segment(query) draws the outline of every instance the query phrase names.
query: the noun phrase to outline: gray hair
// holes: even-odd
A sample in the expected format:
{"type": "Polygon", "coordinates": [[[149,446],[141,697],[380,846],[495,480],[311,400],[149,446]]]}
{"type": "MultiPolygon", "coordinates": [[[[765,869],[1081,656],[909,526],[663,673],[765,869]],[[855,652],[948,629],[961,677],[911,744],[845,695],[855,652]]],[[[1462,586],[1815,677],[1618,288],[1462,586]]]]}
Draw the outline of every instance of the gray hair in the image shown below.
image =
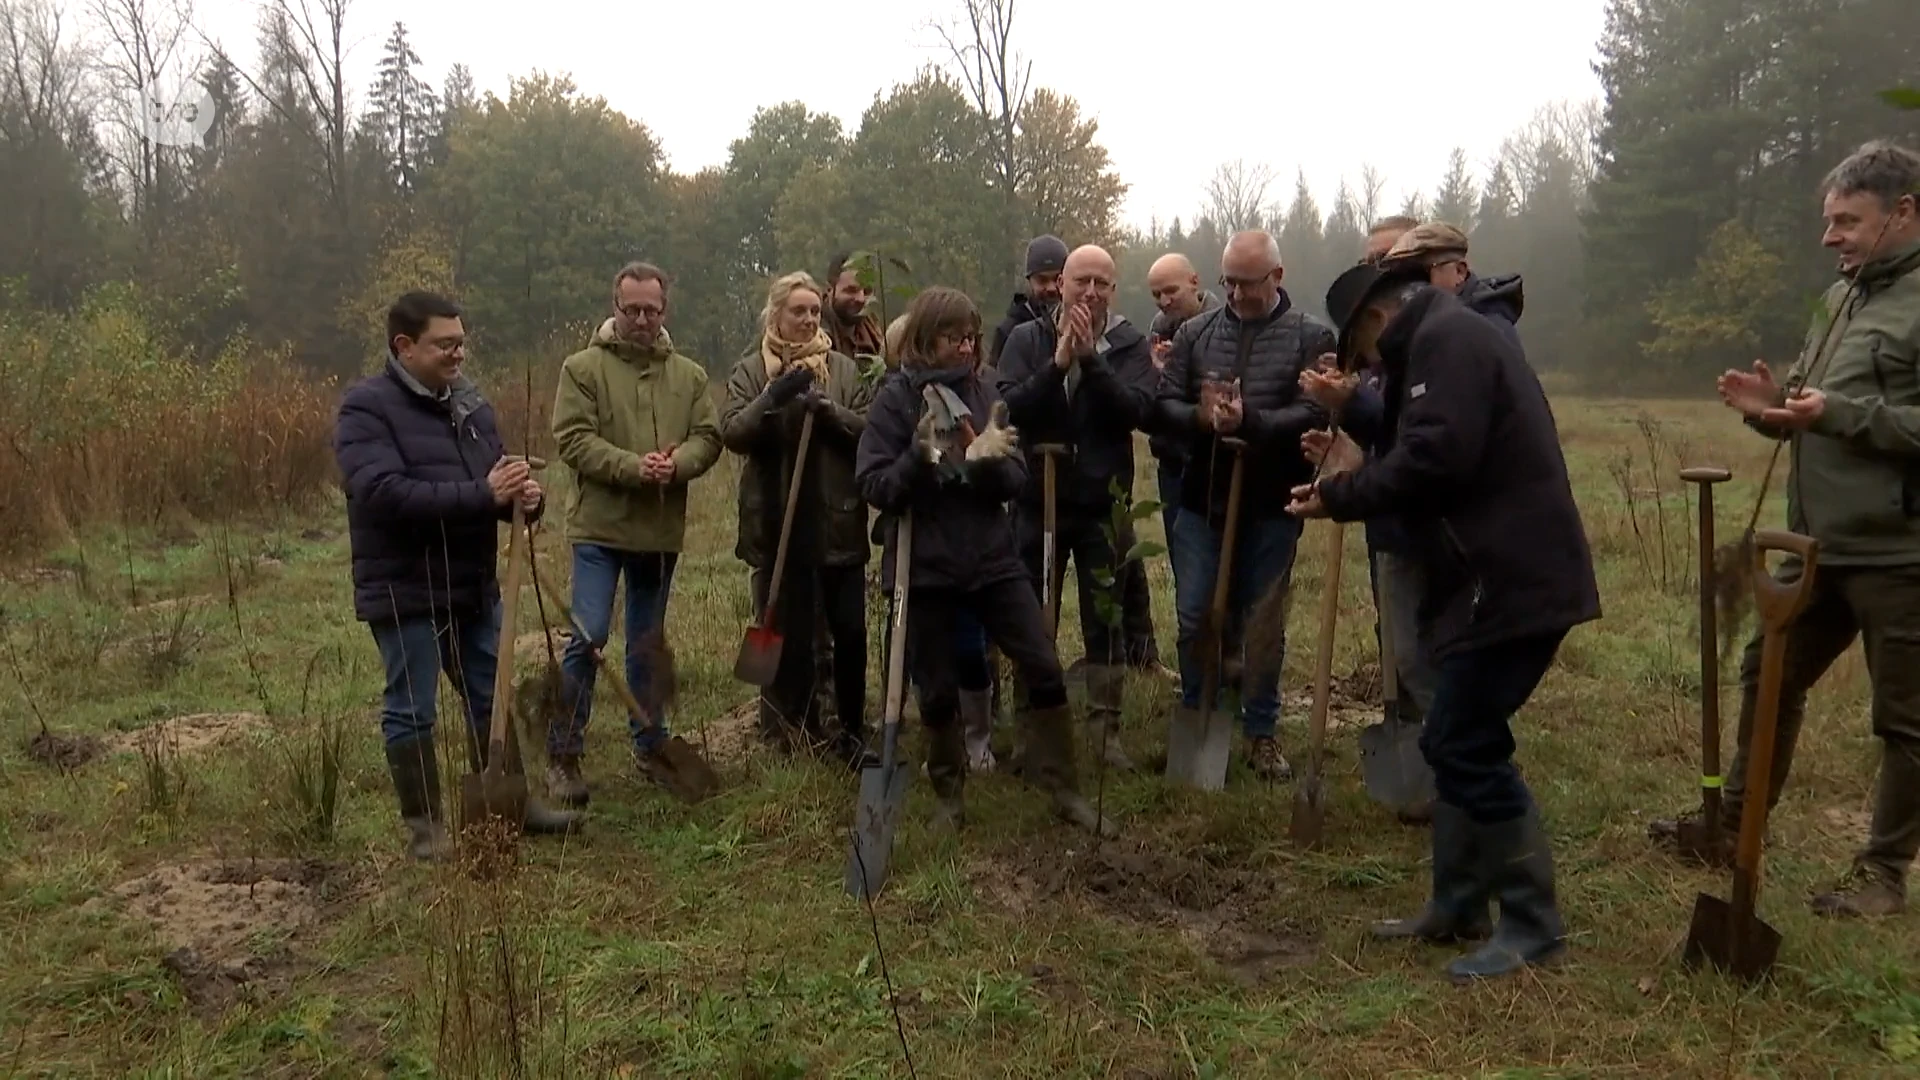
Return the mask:
{"type": "Polygon", "coordinates": [[[1920,154],[1884,138],[1866,143],[1832,170],[1824,179],[1821,190],[1823,194],[1851,195],[1865,193],[1875,196],[1885,208],[1890,210],[1901,198],[1909,196],[1920,198],[1920,154]]]}
{"type": "Polygon", "coordinates": [[[1229,239],[1228,247],[1236,246],[1245,247],[1253,244],[1257,244],[1264,260],[1273,268],[1281,268],[1283,264],[1280,248],[1276,238],[1268,230],[1242,230],[1233,234],[1229,239]]]}

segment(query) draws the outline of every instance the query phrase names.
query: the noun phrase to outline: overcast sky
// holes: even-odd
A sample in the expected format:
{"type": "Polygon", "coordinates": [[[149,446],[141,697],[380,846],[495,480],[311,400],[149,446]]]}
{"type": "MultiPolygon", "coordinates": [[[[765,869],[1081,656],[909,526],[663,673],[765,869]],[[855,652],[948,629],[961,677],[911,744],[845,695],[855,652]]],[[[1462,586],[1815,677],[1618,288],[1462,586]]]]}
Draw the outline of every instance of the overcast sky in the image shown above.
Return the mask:
{"type": "MultiPolygon", "coordinates": [[[[1466,6],[1421,0],[1276,0],[1238,5],[1118,0],[1102,5],[1062,0],[1017,0],[1015,42],[1033,64],[1033,83],[1071,94],[1100,124],[1100,137],[1129,190],[1123,214],[1133,224],[1193,215],[1216,164],[1237,157],[1267,164],[1280,177],[1272,197],[1290,198],[1295,171],[1302,168],[1325,212],[1340,178],[1370,161],[1388,178],[1392,206],[1413,186],[1432,191],[1453,145],[1463,146],[1477,166],[1542,103],[1598,96],[1591,63],[1604,20],[1604,0],[1482,0],[1466,6]]],[[[963,0],[925,0],[799,5],[758,0],[546,0],[490,6],[466,0],[355,0],[347,18],[353,86],[363,97],[390,25],[403,20],[436,88],[451,62],[466,62],[482,90],[505,94],[509,77],[533,72],[569,73],[580,88],[649,125],[680,172],[725,163],[729,141],[744,133],[756,107],[796,98],[855,129],[874,96],[947,55],[930,23],[961,14],[963,0]]],[[[250,68],[260,0],[195,0],[194,22],[250,68]]]]}

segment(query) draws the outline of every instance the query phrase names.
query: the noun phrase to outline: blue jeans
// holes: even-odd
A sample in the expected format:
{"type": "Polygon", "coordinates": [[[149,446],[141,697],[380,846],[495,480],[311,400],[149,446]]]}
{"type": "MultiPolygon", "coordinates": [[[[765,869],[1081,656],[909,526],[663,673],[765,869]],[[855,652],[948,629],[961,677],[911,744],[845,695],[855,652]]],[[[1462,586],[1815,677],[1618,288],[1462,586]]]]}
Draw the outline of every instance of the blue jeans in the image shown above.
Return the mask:
{"type": "Polygon", "coordinates": [[[1439,662],[1436,692],[1419,739],[1423,756],[1433,770],[1438,799],[1462,810],[1477,823],[1495,824],[1521,817],[1529,808],[1532,798],[1512,758],[1516,746],[1509,721],[1531,696],[1551,664],[1566,632],[1562,631],[1490,645],[1455,654],[1439,662]]]}
{"type": "Polygon", "coordinates": [[[445,671],[465,704],[467,724],[481,747],[486,743],[497,663],[501,612],[497,603],[487,614],[455,618],[443,612],[396,621],[386,620],[369,623],[386,675],[381,714],[382,733],[387,746],[430,735],[435,725],[439,674],[445,671]]]}
{"type": "MultiPolygon", "coordinates": [[[[1218,568],[1221,536],[1203,514],[1182,512],[1175,519],[1170,552],[1175,585],[1182,706],[1201,709],[1202,659],[1195,648],[1200,626],[1209,609],[1218,568]]],[[[1302,523],[1288,514],[1257,518],[1241,517],[1228,594],[1228,623],[1244,619],[1266,590],[1281,578],[1290,576],[1302,523]]],[[[1257,665],[1265,671],[1254,684],[1243,686],[1242,725],[1248,738],[1273,737],[1280,709],[1279,675],[1282,657],[1257,665]]],[[[1246,664],[1246,675],[1252,676],[1255,665],[1246,664]]],[[[1218,701],[1205,703],[1207,710],[1217,707],[1218,701]]],[[[1284,653],[1284,631],[1279,640],[1284,653]]]]}
{"type": "Polygon", "coordinates": [[[1160,459],[1157,464],[1157,476],[1158,498],[1162,506],[1163,531],[1170,548],[1176,521],[1180,514],[1179,502],[1183,480],[1183,469],[1180,464],[1160,459]]]}
{"type": "MultiPolygon", "coordinates": [[[[631,648],[649,632],[663,624],[672,577],[677,561],[677,553],[634,552],[587,544],[573,545],[572,612],[591,637],[591,649],[604,649],[610,635],[615,589],[624,575],[626,586],[625,634],[626,646],[625,678],[636,697],[644,701],[653,676],[646,661],[631,648]]],[[[571,724],[549,726],[549,756],[578,756],[584,752],[584,733],[590,716],[597,668],[588,644],[574,636],[562,659],[563,678],[572,695],[571,724]]],[[[655,718],[629,717],[629,730],[636,749],[644,752],[667,734],[666,717],[659,717],[657,731],[651,726],[655,718]]]]}

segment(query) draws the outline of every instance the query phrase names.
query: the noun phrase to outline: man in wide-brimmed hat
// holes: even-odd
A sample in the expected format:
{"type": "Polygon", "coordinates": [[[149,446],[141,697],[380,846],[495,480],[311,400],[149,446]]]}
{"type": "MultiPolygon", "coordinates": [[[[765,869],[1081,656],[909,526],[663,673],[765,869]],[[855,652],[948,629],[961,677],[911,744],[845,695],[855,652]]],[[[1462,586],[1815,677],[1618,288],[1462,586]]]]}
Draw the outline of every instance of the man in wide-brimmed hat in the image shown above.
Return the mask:
{"type": "Polygon", "coordinates": [[[1294,488],[1291,514],[1350,522],[1396,512],[1418,544],[1427,578],[1419,628],[1439,670],[1436,694],[1422,733],[1421,749],[1435,775],[1432,900],[1420,916],[1376,925],[1376,936],[1451,941],[1492,935],[1491,943],[1448,966],[1457,981],[1505,975],[1563,954],[1565,934],[1555,899],[1551,853],[1538,809],[1513,762],[1512,717],[1531,696],[1571,628],[1599,617],[1600,605],[1588,546],[1547,399],[1518,347],[1453,295],[1413,275],[1359,265],[1337,278],[1327,297],[1329,314],[1341,327],[1337,352],[1345,368],[1375,360],[1384,367],[1386,452],[1364,463],[1353,445],[1322,431],[1302,437],[1309,459],[1327,459],[1319,480],[1294,488]],[[1490,926],[1488,901],[1498,900],[1500,923],[1490,926]]]}

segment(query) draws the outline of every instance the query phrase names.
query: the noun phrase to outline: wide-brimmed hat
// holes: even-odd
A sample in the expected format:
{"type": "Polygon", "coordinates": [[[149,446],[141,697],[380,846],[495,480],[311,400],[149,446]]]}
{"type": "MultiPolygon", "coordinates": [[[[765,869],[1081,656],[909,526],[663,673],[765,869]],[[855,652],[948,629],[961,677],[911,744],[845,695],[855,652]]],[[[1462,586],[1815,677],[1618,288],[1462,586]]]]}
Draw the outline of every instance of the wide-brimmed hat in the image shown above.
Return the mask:
{"type": "Polygon", "coordinates": [[[1326,308],[1330,319],[1338,330],[1339,338],[1338,354],[1344,364],[1349,352],[1348,343],[1357,318],[1375,298],[1394,287],[1425,280],[1425,271],[1403,263],[1398,267],[1383,268],[1363,263],[1346,270],[1330,286],[1326,295],[1326,308]]]}

